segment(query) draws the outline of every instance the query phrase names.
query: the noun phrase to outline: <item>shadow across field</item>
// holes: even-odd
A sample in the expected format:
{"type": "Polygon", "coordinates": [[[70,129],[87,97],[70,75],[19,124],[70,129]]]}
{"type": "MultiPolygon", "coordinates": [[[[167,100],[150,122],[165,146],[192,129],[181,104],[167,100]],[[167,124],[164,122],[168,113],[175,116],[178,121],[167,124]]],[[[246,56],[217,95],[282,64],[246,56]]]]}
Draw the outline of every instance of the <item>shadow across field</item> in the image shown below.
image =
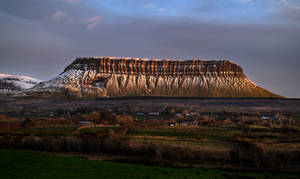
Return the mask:
{"type": "Polygon", "coordinates": [[[176,178],[180,179],[197,178],[251,178],[275,178],[287,178],[296,179],[297,175],[287,174],[271,173],[265,172],[261,173],[257,172],[249,172],[228,171],[212,169],[178,168],[153,167],[130,164],[124,164],[109,162],[87,160],[82,158],[62,156],[38,152],[18,150],[0,150],[0,178],[21,178],[25,179],[40,178],[48,179],[71,178],[118,178],[122,179],[131,178],[151,178],[155,179],[164,178],[176,178]]]}

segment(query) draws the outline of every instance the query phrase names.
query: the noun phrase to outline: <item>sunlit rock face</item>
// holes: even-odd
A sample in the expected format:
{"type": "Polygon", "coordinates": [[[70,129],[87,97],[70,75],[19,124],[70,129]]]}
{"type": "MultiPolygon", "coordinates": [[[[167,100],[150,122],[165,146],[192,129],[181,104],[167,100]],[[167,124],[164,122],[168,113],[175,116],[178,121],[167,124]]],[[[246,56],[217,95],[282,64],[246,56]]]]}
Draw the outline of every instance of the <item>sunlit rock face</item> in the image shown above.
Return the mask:
{"type": "Polygon", "coordinates": [[[164,60],[152,59],[124,58],[116,57],[92,57],[90,58],[78,58],[73,63],[66,67],[64,71],[54,79],[39,84],[32,89],[29,93],[32,95],[55,96],[78,97],[116,97],[139,96],[156,96],[179,97],[281,97],[259,87],[247,78],[243,72],[242,68],[230,61],[214,61],[192,60],[172,60],[168,59],[164,60]]]}

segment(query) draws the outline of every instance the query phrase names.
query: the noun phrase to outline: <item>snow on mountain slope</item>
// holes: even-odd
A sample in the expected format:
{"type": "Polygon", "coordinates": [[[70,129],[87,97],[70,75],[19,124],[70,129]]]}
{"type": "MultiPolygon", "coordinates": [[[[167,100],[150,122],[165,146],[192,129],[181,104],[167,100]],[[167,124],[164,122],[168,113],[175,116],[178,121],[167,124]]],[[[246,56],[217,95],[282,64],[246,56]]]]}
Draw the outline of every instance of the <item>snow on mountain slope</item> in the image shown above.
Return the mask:
{"type": "Polygon", "coordinates": [[[17,75],[14,75],[0,74],[0,94],[5,94],[3,95],[10,94],[16,94],[21,92],[24,90],[31,88],[41,82],[41,80],[38,80],[30,77],[17,75]]]}

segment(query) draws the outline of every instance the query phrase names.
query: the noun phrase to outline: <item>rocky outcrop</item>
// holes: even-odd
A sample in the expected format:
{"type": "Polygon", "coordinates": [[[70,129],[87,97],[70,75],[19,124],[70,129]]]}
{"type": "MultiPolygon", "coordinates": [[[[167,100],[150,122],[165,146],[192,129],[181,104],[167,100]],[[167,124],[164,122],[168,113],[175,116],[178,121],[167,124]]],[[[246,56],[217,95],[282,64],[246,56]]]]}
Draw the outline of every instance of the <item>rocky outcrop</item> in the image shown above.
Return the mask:
{"type": "Polygon", "coordinates": [[[242,68],[230,61],[214,61],[192,60],[180,61],[182,60],[169,60],[128,58],[108,57],[92,57],[90,58],[78,58],[71,64],[57,77],[49,81],[41,83],[28,92],[32,95],[80,97],[111,97],[134,96],[158,96],[181,97],[276,97],[281,97],[259,87],[247,78],[243,72],[242,68]]]}

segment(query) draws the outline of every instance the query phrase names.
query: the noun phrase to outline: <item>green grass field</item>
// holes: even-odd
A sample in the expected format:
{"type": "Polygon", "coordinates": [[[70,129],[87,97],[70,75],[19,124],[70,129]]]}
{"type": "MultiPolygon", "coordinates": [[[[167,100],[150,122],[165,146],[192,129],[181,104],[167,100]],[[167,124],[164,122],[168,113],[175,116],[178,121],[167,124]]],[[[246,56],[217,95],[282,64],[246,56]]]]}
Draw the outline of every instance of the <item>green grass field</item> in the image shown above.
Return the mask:
{"type": "Polygon", "coordinates": [[[292,117],[296,120],[300,120],[300,114],[296,114],[292,117]]]}
{"type": "Polygon", "coordinates": [[[187,169],[163,168],[159,167],[141,166],[130,164],[125,164],[90,160],[66,156],[62,156],[39,152],[16,150],[0,150],[0,178],[27,179],[44,178],[42,179],[59,178],[102,178],[100,179],[109,178],[120,178],[124,179],[129,178],[204,178],[226,178],[230,177],[237,178],[284,178],[288,177],[297,178],[297,176],[272,173],[266,173],[246,172],[238,173],[209,169],[210,170],[202,169],[197,169],[193,168],[187,169]]]}
{"type": "Polygon", "coordinates": [[[78,128],[70,126],[62,125],[64,126],[60,126],[44,127],[40,127],[26,128],[22,128],[16,131],[16,133],[20,133],[35,134],[39,136],[57,135],[69,135],[77,129],[78,128]]]}
{"type": "Polygon", "coordinates": [[[142,136],[146,135],[155,136],[174,137],[184,137],[182,138],[189,137],[195,137],[195,134],[190,132],[187,133],[187,132],[183,130],[165,129],[153,129],[137,128],[138,129],[134,129],[129,132],[129,135],[136,136],[142,136]]]}
{"type": "Polygon", "coordinates": [[[95,133],[101,131],[107,131],[111,129],[112,130],[117,133],[118,132],[124,128],[125,127],[118,126],[114,126],[116,127],[93,127],[80,129],[80,133],[95,133]]]}
{"type": "Polygon", "coordinates": [[[197,128],[190,128],[186,127],[186,128],[175,127],[173,128],[158,128],[154,129],[140,128],[136,128],[132,130],[130,130],[128,136],[160,136],[167,137],[188,138],[194,138],[198,137],[205,138],[211,140],[230,141],[232,138],[234,134],[238,134],[242,132],[240,131],[235,129],[227,128],[205,127],[197,128]]]}
{"type": "Polygon", "coordinates": [[[9,120],[4,119],[6,120],[0,120],[0,124],[2,122],[12,122],[9,120]]]}

